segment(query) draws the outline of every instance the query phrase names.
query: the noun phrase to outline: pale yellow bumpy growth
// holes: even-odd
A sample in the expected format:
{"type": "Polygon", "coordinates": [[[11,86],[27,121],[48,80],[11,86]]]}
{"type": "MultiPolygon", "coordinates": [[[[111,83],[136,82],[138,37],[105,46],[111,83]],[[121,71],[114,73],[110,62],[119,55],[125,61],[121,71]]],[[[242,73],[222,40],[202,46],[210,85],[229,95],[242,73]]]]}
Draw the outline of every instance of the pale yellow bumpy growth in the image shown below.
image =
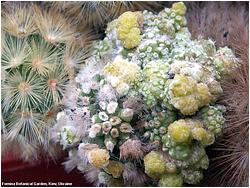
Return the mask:
{"type": "Polygon", "coordinates": [[[203,126],[202,122],[198,120],[188,119],[181,119],[177,121],[176,121],[169,125],[168,129],[168,133],[171,139],[176,142],[179,143],[187,143],[191,141],[193,139],[199,141],[203,144],[205,145],[209,145],[213,143],[214,141],[214,137],[212,133],[203,128],[203,126]]]}
{"type": "Polygon", "coordinates": [[[90,151],[88,155],[88,159],[91,165],[95,166],[93,167],[101,168],[107,166],[109,162],[109,152],[107,150],[103,149],[94,149],[90,151]]]}
{"type": "Polygon", "coordinates": [[[183,115],[192,115],[201,107],[208,104],[211,100],[211,95],[209,91],[209,89],[206,84],[201,83],[197,83],[193,78],[181,75],[176,75],[173,80],[170,81],[168,95],[169,93],[170,102],[174,107],[180,110],[183,115]]]}
{"type": "Polygon", "coordinates": [[[123,46],[126,48],[130,49],[135,47],[138,46],[141,40],[140,34],[141,32],[139,27],[140,15],[139,13],[129,11],[124,13],[118,18],[117,25],[118,38],[123,42],[123,46]]]}
{"type": "Polygon", "coordinates": [[[119,57],[118,57],[111,63],[106,66],[104,70],[112,86],[116,88],[117,92],[121,94],[125,94],[129,89],[129,85],[134,81],[137,79],[139,72],[140,69],[139,66],[133,63],[131,63],[119,57]]]}

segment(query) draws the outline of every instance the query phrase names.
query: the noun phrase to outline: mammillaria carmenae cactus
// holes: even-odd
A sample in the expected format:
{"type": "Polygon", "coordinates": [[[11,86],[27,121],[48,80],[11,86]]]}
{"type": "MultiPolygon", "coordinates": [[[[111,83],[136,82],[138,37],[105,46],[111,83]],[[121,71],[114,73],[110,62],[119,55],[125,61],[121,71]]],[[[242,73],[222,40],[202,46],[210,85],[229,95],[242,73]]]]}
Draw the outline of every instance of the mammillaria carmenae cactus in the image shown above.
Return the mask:
{"type": "Polygon", "coordinates": [[[223,106],[217,106],[216,102],[222,91],[220,84],[224,77],[238,66],[238,59],[225,47],[218,50],[211,40],[200,39],[193,40],[186,26],[185,16],[186,8],[183,2],[173,4],[172,8],[166,8],[156,15],[148,11],[138,12],[126,12],[117,19],[108,24],[105,38],[100,46],[96,45],[94,55],[85,62],[87,62],[76,78],[78,86],[67,98],[76,98],[72,102],[66,101],[68,108],[58,114],[57,124],[52,129],[54,141],[63,143],[64,147],[69,150],[70,157],[66,164],[67,170],[76,167],[84,173],[89,180],[97,185],[115,186],[143,186],[147,185],[170,186],[180,186],[187,184],[197,184],[203,179],[203,170],[208,169],[209,161],[205,149],[209,145],[213,144],[216,137],[223,136],[219,133],[223,127],[223,114],[225,110],[223,106]],[[74,131],[62,137],[60,133],[70,129],[74,131]],[[130,35],[130,29],[135,29],[139,32],[130,35]],[[73,142],[71,134],[75,134],[73,142]],[[164,55],[161,53],[165,49],[164,55]],[[74,150],[78,147],[78,151],[74,150]]]}
{"type": "Polygon", "coordinates": [[[16,153],[26,159],[37,158],[40,149],[50,150],[49,142],[50,138],[49,133],[49,127],[55,123],[55,119],[61,100],[66,89],[66,85],[69,84],[69,77],[74,78],[74,69],[79,63],[83,63],[84,55],[79,56],[79,52],[83,52],[83,48],[76,48],[69,50],[74,45],[74,40],[80,33],[76,33],[74,23],[69,18],[65,18],[61,13],[50,9],[46,9],[35,4],[22,2],[3,2],[2,21],[2,53],[1,59],[2,69],[6,75],[2,79],[2,101],[3,137],[3,149],[12,150],[8,145],[14,142],[20,147],[16,153]]]}

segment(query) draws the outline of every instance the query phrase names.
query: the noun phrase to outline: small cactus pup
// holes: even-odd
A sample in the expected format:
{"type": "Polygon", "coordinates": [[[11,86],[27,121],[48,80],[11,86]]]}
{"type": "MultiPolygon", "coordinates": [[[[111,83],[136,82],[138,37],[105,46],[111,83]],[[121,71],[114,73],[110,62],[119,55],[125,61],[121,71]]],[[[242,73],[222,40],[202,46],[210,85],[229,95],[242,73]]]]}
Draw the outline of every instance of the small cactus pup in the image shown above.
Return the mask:
{"type": "MultiPolygon", "coordinates": [[[[2,29],[2,44],[1,48],[2,52],[1,61],[2,69],[5,75],[1,81],[2,85],[1,89],[2,119],[4,123],[3,140],[6,150],[11,150],[19,156],[26,160],[38,159],[41,154],[40,150],[53,154],[50,144],[50,134],[49,129],[55,122],[57,113],[61,104],[61,100],[65,92],[70,79],[69,70],[65,62],[65,55],[67,52],[67,45],[71,44],[76,35],[73,22],[66,18],[60,13],[56,11],[41,8],[34,4],[22,2],[7,2],[3,4],[2,21],[3,25],[2,29]],[[19,146],[18,150],[11,146],[14,142],[19,146]]],[[[77,58],[81,63],[83,58],[77,58]]]]}
{"type": "Polygon", "coordinates": [[[203,171],[209,169],[209,159],[205,149],[223,136],[225,107],[217,102],[223,93],[221,82],[235,70],[239,63],[231,50],[216,48],[214,41],[202,39],[192,39],[185,20],[186,7],[183,2],[173,3],[172,8],[166,8],[157,14],[147,11],[137,12],[127,11],[108,24],[104,39],[95,44],[93,55],[87,59],[86,63],[75,78],[76,86],[65,97],[64,103],[65,109],[57,114],[57,122],[52,129],[53,141],[60,143],[69,153],[69,158],[65,163],[66,171],[76,168],[86,175],[89,181],[96,186],[159,186],[167,187],[199,185],[204,177],[203,171]]]}

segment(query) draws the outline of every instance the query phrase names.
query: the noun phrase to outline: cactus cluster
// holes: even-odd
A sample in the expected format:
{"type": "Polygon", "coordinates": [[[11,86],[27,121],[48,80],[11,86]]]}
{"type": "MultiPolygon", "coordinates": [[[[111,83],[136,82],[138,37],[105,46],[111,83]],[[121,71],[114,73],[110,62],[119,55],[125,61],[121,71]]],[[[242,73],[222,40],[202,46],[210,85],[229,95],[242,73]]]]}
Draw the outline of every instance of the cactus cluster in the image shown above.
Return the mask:
{"type": "Polygon", "coordinates": [[[70,169],[76,167],[87,175],[89,180],[99,186],[179,186],[191,184],[199,184],[203,178],[203,171],[209,167],[209,161],[205,148],[214,143],[215,139],[222,135],[225,107],[217,104],[218,98],[223,92],[220,83],[238,66],[239,61],[228,47],[218,48],[212,40],[198,39],[192,39],[186,25],[185,13],[187,8],[183,2],[173,3],[172,8],[166,8],[156,15],[148,11],[138,12],[126,12],[112,22],[108,24],[104,40],[95,46],[95,51],[91,58],[87,59],[85,65],[76,77],[77,91],[67,94],[66,98],[75,98],[74,100],[66,101],[67,107],[59,116],[53,129],[54,141],[63,143],[64,149],[68,149],[70,154],[77,149],[76,154],[70,157],[66,167],[70,169]]]}
{"type": "Polygon", "coordinates": [[[12,151],[18,153],[25,159],[36,158],[41,148],[48,152],[50,138],[49,129],[56,121],[56,114],[58,113],[62,98],[71,79],[74,78],[74,70],[79,64],[84,62],[84,55],[78,54],[84,52],[83,48],[77,47],[76,38],[81,33],[77,33],[74,22],[59,12],[41,7],[37,4],[33,3],[17,2],[3,2],[2,21],[1,70],[6,74],[1,80],[2,86],[1,90],[2,118],[4,123],[3,140],[4,148],[12,150],[8,145],[14,142],[20,146],[18,151],[12,151]],[[27,152],[28,147],[30,151],[27,152]]]}

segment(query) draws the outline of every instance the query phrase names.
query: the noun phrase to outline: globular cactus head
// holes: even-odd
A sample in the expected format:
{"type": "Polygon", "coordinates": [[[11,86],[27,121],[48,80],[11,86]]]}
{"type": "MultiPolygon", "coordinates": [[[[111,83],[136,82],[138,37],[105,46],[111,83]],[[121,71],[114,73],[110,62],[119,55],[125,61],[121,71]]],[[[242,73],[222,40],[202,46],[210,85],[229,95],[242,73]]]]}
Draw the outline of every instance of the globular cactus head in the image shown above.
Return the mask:
{"type": "Polygon", "coordinates": [[[2,48],[1,65],[6,77],[2,81],[2,97],[1,101],[2,105],[2,119],[4,123],[3,141],[7,145],[16,141],[21,141],[26,144],[20,144],[20,156],[26,156],[23,158],[36,158],[41,149],[49,152],[50,138],[49,128],[55,123],[56,115],[59,110],[60,105],[70,79],[74,78],[75,71],[80,63],[84,63],[84,59],[88,53],[78,54],[85,51],[82,45],[81,49],[76,42],[77,37],[81,34],[76,31],[74,22],[60,12],[42,7],[34,3],[16,2],[7,2],[3,4],[2,18],[3,22],[2,41],[1,50],[2,48]],[[33,153],[25,151],[25,146],[32,148],[33,153]]]}

